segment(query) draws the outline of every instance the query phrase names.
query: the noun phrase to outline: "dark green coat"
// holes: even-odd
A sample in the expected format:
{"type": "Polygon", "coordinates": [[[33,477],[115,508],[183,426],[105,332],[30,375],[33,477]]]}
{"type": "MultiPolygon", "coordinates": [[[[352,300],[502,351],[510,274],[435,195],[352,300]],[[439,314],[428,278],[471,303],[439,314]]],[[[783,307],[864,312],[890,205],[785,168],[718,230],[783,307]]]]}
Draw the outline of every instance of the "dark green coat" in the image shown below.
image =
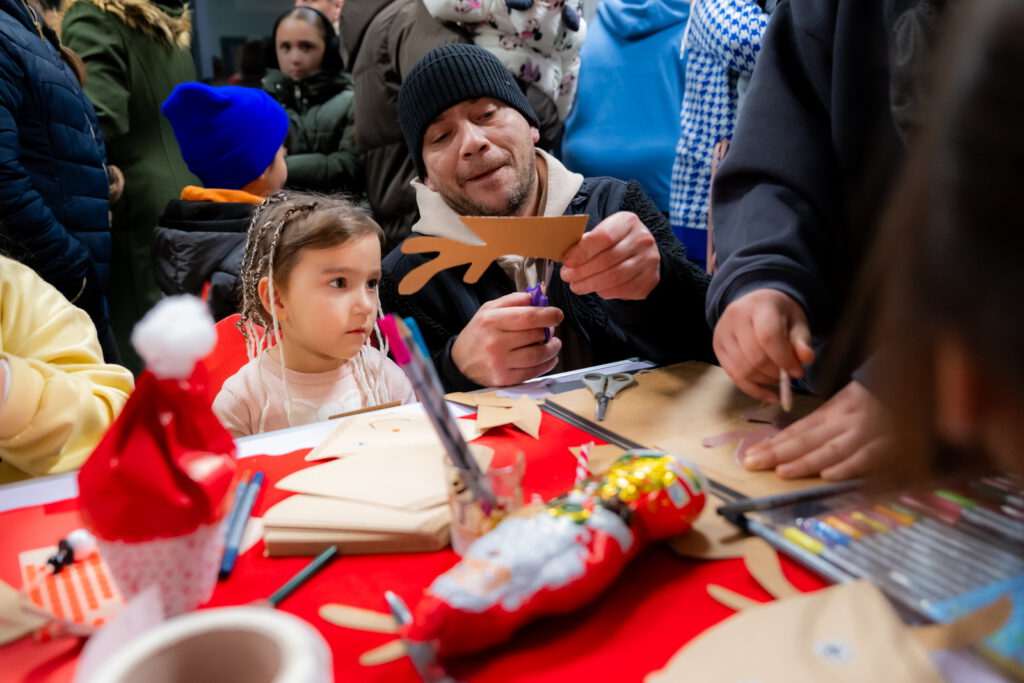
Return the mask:
{"type": "Polygon", "coordinates": [[[278,70],[270,69],[263,81],[264,89],[286,108],[290,120],[287,163],[288,171],[287,186],[291,188],[327,192],[346,192],[358,194],[363,192],[362,163],[354,142],[354,110],[352,80],[348,73],[319,71],[299,81],[293,80],[278,70]]]}
{"type": "Polygon", "coordinates": [[[185,165],[171,127],[159,107],[177,84],[196,79],[195,67],[189,50],[191,23],[180,2],[173,0],[71,0],[62,19],[62,41],[85,60],[88,76],[84,88],[96,111],[106,143],[109,162],[122,170],[126,188],[120,201],[113,205],[113,257],[110,295],[112,324],[124,358],[133,370],[140,369],[128,342],[132,326],[162,296],[153,278],[152,236],[158,220],[169,200],[178,198],[184,185],[200,184],[185,165]]]}

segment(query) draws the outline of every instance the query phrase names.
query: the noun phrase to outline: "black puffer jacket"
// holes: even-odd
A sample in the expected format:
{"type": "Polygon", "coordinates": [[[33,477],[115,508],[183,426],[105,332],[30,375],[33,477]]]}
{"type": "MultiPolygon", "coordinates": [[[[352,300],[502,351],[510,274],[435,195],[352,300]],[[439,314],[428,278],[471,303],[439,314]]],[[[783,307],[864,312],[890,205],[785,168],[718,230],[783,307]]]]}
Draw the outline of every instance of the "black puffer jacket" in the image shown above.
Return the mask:
{"type": "Polygon", "coordinates": [[[255,206],[248,203],[172,200],[161,217],[154,235],[154,268],[155,278],[162,291],[170,295],[187,293],[199,296],[206,281],[211,283],[208,302],[214,320],[219,320],[238,311],[240,306],[239,274],[248,229],[255,206]]]}
{"type": "MultiPolygon", "coordinates": [[[[604,363],[637,356],[662,364],[694,359],[713,360],[710,331],[702,316],[709,275],[686,259],[683,246],[673,234],[665,218],[636,182],[625,182],[610,178],[586,178],[564,214],[569,215],[589,214],[587,232],[618,210],[634,212],[655,236],[661,256],[661,281],[645,301],[604,300],[595,294],[581,296],[573,294],[560,278],[560,265],[556,266],[550,285],[550,304],[566,313],[564,325],[571,325],[589,348],[592,363],[604,363]]],[[[442,380],[448,390],[471,390],[479,387],[462,374],[451,359],[451,348],[455,339],[482,304],[515,291],[514,285],[499,265],[493,263],[473,286],[462,281],[467,266],[443,270],[412,296],[400,296],[397,292],[398,282],[413,269],[433,258],[433,254],[404,254],[397,248],[384,259],[381,295],[384,311],[416,318],[442,380]]]]}

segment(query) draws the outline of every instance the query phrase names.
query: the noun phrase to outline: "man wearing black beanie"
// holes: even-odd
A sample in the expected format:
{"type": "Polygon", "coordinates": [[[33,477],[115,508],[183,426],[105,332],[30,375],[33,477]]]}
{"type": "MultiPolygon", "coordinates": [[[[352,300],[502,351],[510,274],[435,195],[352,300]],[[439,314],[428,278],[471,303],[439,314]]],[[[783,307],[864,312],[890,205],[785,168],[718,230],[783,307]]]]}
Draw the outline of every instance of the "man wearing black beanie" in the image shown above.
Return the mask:
{"type": "Polygon", "coordinates": [[[416,318],[442,379],[449,390],[516,384],[556,369],[571,369],[638,356],[660,363],[711,358],[709,330],[702,319],[708,276],[688,260],[664,217],[637,183],[606,178],[584,178],[534,146],[538,139],[537,118],[519,87],[500,61],[484,49],[465,44],[449,44],[427,53],[407,75],[399,93],[399,123],[421,182],[414,182],[421,220],[413,226],[413,234],[473,241],[459,215],[524,216],[588,215],[587,232],[556,267],[548,291],[549,307],[531,307],[525,287],[539,278],[535,261],[509,255],[496,260],[475,285],[464,284],[462,267],[442,271],[412,296],[398,296],[397,284],[406,274],[432,257],[395,250],[385,259],[381,293],[385,310],[416,318]],[[545,342],[545,328],[557,327],[555,335],[545,342]]]}

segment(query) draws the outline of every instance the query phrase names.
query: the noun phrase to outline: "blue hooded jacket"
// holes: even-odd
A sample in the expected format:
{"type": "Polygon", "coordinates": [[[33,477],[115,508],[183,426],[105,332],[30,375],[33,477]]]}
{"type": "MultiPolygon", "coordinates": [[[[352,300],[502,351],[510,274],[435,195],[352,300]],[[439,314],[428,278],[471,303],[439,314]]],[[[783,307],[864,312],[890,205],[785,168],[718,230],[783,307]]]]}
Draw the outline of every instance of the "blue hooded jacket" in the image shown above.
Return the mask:
{"type": "Polygon", "coordinates": [[[588,34],[581,51],[581,65],[577,101],[566,122],[562,151],[563,162],[571,169],[586,176],[610,176],[625,180],[637,180],[659,209],[668,212],[671,175],[679,132],[679,113],[683,94],[685,63],[680,58],[681,43],[691,6],[683,0],[603,0],[588,28],[588,34]]]}
{"type": "Polygon", "coordinates": [[[0,0],[0,250],[29,266],[91,316],[102,338],[108,325],[105,299],[111,258],[108,192],[105,151],[95,113],[74,75],[60,56],[57,38],[22,0],[0,0]]]}

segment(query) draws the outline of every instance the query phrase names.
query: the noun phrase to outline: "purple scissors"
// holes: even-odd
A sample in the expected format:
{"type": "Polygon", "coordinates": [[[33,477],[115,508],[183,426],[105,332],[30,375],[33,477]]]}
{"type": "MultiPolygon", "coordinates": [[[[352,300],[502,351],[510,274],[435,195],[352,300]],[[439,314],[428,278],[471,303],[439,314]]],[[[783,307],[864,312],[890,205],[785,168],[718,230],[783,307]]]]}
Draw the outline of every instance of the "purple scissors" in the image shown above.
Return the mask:
{"type": "MultiPolygon", "coordinates": [[[[549,299],[546,294],[553,272],[553,262],[549,259],[545,259],[544,264],[542,280],[534,285],[527,287],[526,292],[530,293],[531,297],[531,306],[536,307],[545,307],[549,305],[549,299]]],[[[550,328],[544,328],[545,343],[551,340],[552,333],[550,328]]]]}

